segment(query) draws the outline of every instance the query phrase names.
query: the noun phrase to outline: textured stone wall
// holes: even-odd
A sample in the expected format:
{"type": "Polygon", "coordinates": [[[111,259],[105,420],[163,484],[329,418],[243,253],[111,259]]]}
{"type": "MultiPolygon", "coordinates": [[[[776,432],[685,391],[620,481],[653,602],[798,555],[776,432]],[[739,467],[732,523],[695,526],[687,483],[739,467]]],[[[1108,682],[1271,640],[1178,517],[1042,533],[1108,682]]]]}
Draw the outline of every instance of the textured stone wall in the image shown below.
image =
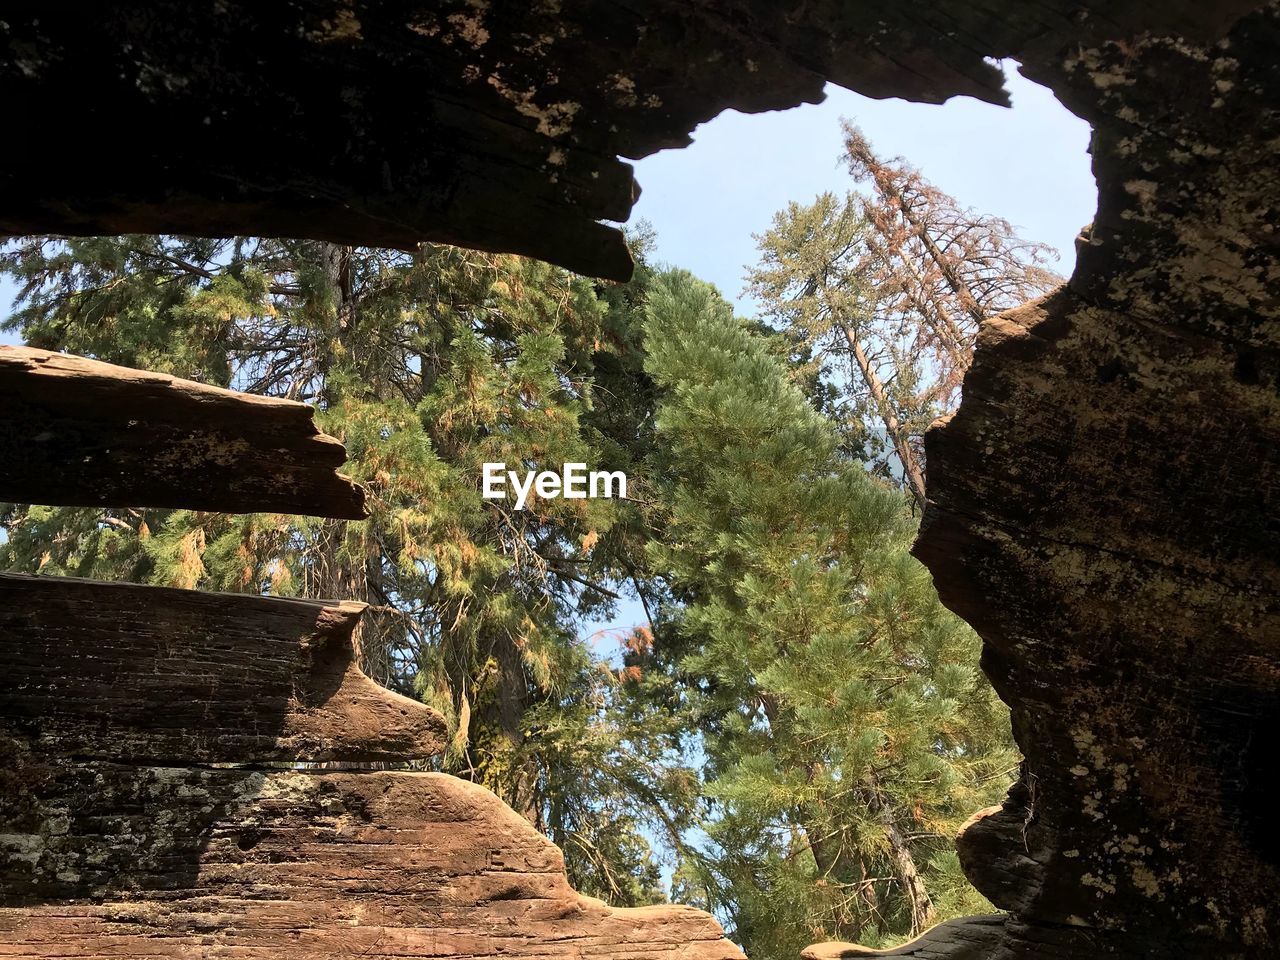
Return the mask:
{"type": "Polygon", "coordinates": [[[621,234],[597,221],[626,219],[637,194],[629,159],[688,144],[691,130],[728,108],[754,113],[820,99],[827,80],[875,96],[935,102],[960,94],[1007,102],[991,57],[1049,58],[1065,48],[1105,39],[1125,42],[1151,28],[1209,37],[1254,4],[1244,0],[974,2],[970,0],[632,0],[299,0],[295,2],[140,0],[114,6],[110,16],[79,16],[45,0],[12,0],[0,18],[0,88],[12,130],[31,131],[29,149],[8,152],[0,166],[0,233],[184,233],[306,236],[341,242],[406,247],[425,239],[534,255],[590,274],[622,278],[632,269],[621,234]],[[74,122],[50,122],[50,104],[68,111],[74,122]]]}
{"type": "Polygon", "coordinates": [[[1097,220],[1081,239],[1078,269],[1064,290],[985,324],[959,413],[928,436],[930,509],[917,551],[933,571],[945,601],[973,623],[986,641],[983,666],[1013,711],[1015,732],[1026,758],[1020,783],[1002,809],[975,821],[960,837],[961,860],[975,884],[1023,925],[1003,955],[1037,956],[1033,932],[1074,928],[1075,956],[1106,948],[1137,956],[1271,956],[1280,950],[1280,846],[1274,838],[1272,776],[1280,756],[1280,458],[1280,273],[1278,149],[1280,145],[1280,23],[1274,7],[1241,20],[1222,41],[1203,45],[1157,35],[1078,49],[1027,69],[1096,126],[1092,154],[1101,197],[1097,220]]]}

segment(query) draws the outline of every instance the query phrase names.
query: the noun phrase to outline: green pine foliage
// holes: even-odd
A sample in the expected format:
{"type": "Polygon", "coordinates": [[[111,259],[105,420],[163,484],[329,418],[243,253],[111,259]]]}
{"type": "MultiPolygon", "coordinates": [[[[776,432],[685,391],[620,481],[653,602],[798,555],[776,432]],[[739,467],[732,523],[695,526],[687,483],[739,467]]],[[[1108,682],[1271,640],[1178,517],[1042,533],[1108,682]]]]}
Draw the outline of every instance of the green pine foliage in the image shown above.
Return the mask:
{"type": "Polygon", "coordinates": [[[669,511],[667,537],[649,544],[651,565],[666,575],[682,603],[667,613],[658,656],[678,675],[692,726],[702,731],[710,809],[702,824],[707,842],[686,861],[679,879],[686,895],[718,911],[754,958],[792,958],[814,940],[893,941],[914,932],[906,862],[919,874],[934,918],[990,907],[961,879],[949,840],[971,812],[1001,797],[1015,762],[1005,712],[977,670],[979,641],[969,628],[941,607],[926,570],[907,553],[916,527],[902,493],[872,478],[860,463],[841,456],[836,430],[809,402],[766,341],[746,328],[710,287],[679,271],[659,279],[651,291],[646,318],[647,368],[660,389],[655,470],[669,511]]]}
{"type": "Polygon", "coordinates": [[[717,912],[754,959],[793,960],[808,942],[834,938],[887,944],[919,927],[923,901],[936,919],[990,908],[962,879],[949,838],[963,818],[1001,796],[1015,761],[1005,712],[977,671],[978,638],[940,606],[926,571],[907,554],[916,526],[903,494],[867,473],[856,437],[843,436],[825,412],[835,399],[793,343],[738,320],[712,289],[681,272],[651,270],[642,233],[637,281],[603,287],[534,261],[430,245],[410,254],[306,241],[162,237],[30,238],[3,248],[0,267],[20,284],[18,308],[4,324],[32,344],[314,405],[320,426],[347,444],[347,472],[369,489],[370,519],[359,523],[279,515],[0,505],[0,569],[250,593],[360,599],[371,605],[358,636],[364,668],[379,681],[438,708],[451,726],[450,748],[434,767],[486,784],[562,847],[574,886],[623,906],[666,898],[662,850],[675,854],[670,896],[717,912]],[[629,475],[628,500],[538,500],[523,511],[480,497],[483,462],[535,470],[576,461],[629,475]],[[601,659],[583,626],[607,617],[623,593],[640,599],[650,623],[625,635],[623,669],[601,659]]]}

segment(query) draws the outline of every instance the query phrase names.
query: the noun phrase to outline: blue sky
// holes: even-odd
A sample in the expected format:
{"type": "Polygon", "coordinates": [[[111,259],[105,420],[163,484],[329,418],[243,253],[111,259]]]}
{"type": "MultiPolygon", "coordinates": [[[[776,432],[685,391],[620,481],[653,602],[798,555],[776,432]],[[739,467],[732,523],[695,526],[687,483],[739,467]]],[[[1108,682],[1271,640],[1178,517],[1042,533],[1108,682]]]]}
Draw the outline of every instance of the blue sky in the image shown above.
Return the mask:
{"type": "MultiPolygon", "coordinates": [[[[12,309],[12,303],[15,291],[11,282],[6,278],[0,278],[0,310],[3,316],[7,317],[12,309]]],[[[12,344],[22,342],[16,334],[0,331],[0,344],[12,344]]]]}
{"type": "MultiPolygon", "coordinates": [[[[647,219],[657,232],[657,258],[711,281],[747,315],[753,306],[742,294],[744,268],[756,260],[754,234],[768,229],[773,214],[792,200],[806,202],[824,191],[844,192],[852,186],[838,159],[842,152],[840,121],[844,116],[859,124],[881,156],[903,155],[931,181],[969,207],[1010,220],[1025,238],[1048,243],[1060,252],[1056,270],[1068,275],[1074,263],[1074,237],[1094,217],[1096,190],[1087,155],[1089,127],[1062,107],[1047,90],[1024,79],[1011,66],[1006,70],[1013,110],[959,98],[941,106],[873,100],[829,85],[825,102],[776,113],[749,116],[730,111],[697,129],[692,146],[660,153],[636,163],[636,175],[643,191],[631,220],[647,219]]],[[[588,633],[606,627],[625,628],[645,621],[639,603],[621,603],[612,623],[591,624],[588,633]]],[[[614,649],[608,636],[596,644],[602,653],[614,649]]]]}
{"type": "Polygon", "coordinates": [[[700,127],[690,148],[659,153],[636,164],[636,174],[643,192],[631,219],[647,218],[657,230],[659,258],[714,283],[746,313],[750,307],[740,299],[744,267],[756,260],[752,234],[768,229],[772,215],[792,200],[807,202],[823,191],[845,192],[851,185],[838,160],[841,153],[840,119],[847,116],[861,127],[881,156],[903,155],[931,181],[969,207],[1010,220],[1026,238],[1045,242],[1060,250],[1059,273],[1071,272],[1074,236],[1093,218],[1097,196],[1087,154],[1089,127],[1066,111],[1047,90],[1023,79],[1009,63],[1006,70],[1013,110],[958,98],[938,107],[895,100],[876,101],[829,85],[824,103],[777,113],[749,116],[731,111],[700,127]]]}

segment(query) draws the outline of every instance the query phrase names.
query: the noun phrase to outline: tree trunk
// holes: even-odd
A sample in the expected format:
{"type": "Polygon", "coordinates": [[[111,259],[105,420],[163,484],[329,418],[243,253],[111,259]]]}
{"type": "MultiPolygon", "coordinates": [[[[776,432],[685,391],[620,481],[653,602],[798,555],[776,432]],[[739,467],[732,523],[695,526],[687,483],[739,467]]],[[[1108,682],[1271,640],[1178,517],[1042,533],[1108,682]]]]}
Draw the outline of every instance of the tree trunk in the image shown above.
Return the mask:
{"type": "Polygon", "coordinates": [[[910,228],[913,235],[918,238],[953,292],[959,299],[962,307],[976,324],[981,324],[985,318],[981,305],[956,270],[954,264],[938,246],[925,225],[910,208],[903,194],[892,186],[884,165],[864,140],[845,142],[850,155],[864,166],[870,174],[881,199],[893,205],[910,228]]]}
{"type": "Polygon", "coordinates": [[[980,303],[956,270],[954,265],[939,248],[927,229],[909,210],[899,197],[898,205],[906,222],[911,226],[915,234],[921,241],[929,255],[942,274],[948,285],[960,301],[962,307],[975,324],[980,325],[986,318],[980,303]]]}
{"type": "MultiPolygon", "coordinates": [[[[813,856],[820,875],[824,879],[844,886],[857,885],[859,898],[866,906],[867,920],[880,917],[878,898],[874,886],[869,880],[865,862],[860,858],[851,858],[837,836],[833,844],[833,838],[817,825],[823,818],[812,808],[795,810],[796,825],[813,856]]],[[[760,693],[761,706],[771,727],[776,730],[783,721],[781,708],[776,698],[768,694],[760,693]]],[[[860,921],[852,924],[838,924],[831,932],[838,937],[855,940],[862,936],[868,923],[860,921]]],[[[810,764],[808,772],[811,781],[817,772],[817,765],[810,764]]]]}
{"type": "MultiPolygon", "coordinates": [[[[317,372],[321,379],[319,394],[326,408],[338,402],[329,378],[335,359],[334,343],[338,345],[345,356],[350,357],[355,324],[356,303],[352,265],[354,247],[324,242],[318,244],[319,258],[326,280],[325,296],[334,309],[334,328],[331,342],[318,344],[317,372]]],[[[376,573],[367,562],[355,567],[341,558],[342,547],[347,535],[347,521],[326,519],[322,523],[318,546],[308,577],[307,595],[324,599],[357,600],[368,603],[373,601],[371,583],[376,573]]],[[[386,639],[371,617],[365,616],[357,626],[353,638],[359,665],[366,674],[384,685],[390,682],[390,653],[386,639]]]]}
{"type": "MultiPolygon", "coordinates": [[[[911,304],[957,366],[962,370],[967,369],[971,360],[972,343],[948,313],[938,305],[925,298],[926,283],[925,278],[916,262],[910,256],[902,255],[900,260],[915,282],[915,286],[910,288],[907,296],[911,304]]],[[[887,265],[891,262],[890,252],[878,244],[868,235],[867,246],[870,252],[887,265]]]]}
{"type": "Polygon", "coordinates": [[[511,776],[508,796],[504,798],[513,809],[541,831],[543,826],[537,801],[537,776],[532,760],[522,756],[525,739],[523,727],[523,718],[529,705],[529,685],[526,677],[521,653],[513,638],[504,632],[498,638],[494,652],[498,667],[498,694],[496,706],[497,727],[500,733],[501,747],[512,759],[511,776]]]}
{"type": "Polygon", "coordinates": [[[911,935],[915,937],[937,921],[936,911],[917,868],[909,846],[893,818],[892,811],[886,799],[877,790],[873,794],[873,802],[876,806],[884,834],[891,851],[894,872],[910,907],[912,924],[911,935]]]}
{"type": "Polygon", "coordinates": [[[897,417],[884,385],[877,374],[859,340],[848,325],[838,321],[837,325],[850,348],[856,363],[871,394],[887,433],[902,464],[908,487],[919,506],[923,509],[926,499],[923,469],[905,431],[897,417]]]}

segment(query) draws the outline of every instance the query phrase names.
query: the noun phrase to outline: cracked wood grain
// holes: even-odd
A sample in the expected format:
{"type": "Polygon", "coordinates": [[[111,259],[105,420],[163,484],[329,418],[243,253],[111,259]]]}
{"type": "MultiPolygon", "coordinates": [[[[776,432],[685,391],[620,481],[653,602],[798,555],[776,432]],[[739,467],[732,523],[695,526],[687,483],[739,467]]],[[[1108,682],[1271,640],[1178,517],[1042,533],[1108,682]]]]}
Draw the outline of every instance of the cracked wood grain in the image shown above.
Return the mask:
{"type": "Polygon", "coordinates": [[[363,488],[335,471],[347,459],[343,444],[315,428],[312,408],[302,403],[235,392],[182,379],[28,347],[0,346],[0,501],[54,505],[171,507],[236,513],[274,512],[358,519],[365,517],[363,488]]]}
{"type": "Polygon", "coordinates": [[[404,761],[432,757],[443,749],[446,727],[438,712],[377,685],[356,667],[351,637],[364,605],[210,593],[72,579],[0,574],[0,737],[9,748],[44,758],[67,756],[169,764],[289,761],[404,761]]]}

